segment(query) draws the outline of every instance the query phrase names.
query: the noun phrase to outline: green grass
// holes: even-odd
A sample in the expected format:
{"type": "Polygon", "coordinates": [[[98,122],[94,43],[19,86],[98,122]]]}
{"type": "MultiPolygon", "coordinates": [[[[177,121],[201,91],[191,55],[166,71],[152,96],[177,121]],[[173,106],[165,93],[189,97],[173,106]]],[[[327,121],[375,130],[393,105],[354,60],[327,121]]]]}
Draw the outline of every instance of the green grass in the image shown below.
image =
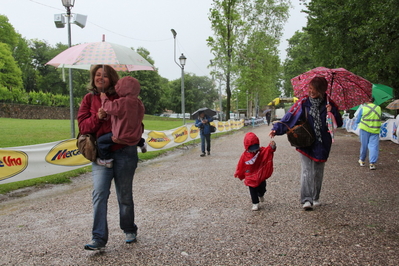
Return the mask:
{"type": "MultiPolygon", "coordinates": [[[[0,139],[0,146],[1,148],[22,146],[53,142],[68,139],[71,137],[70,120],[50,120],[46,119],[40,120],[0,118],[0,127],[2,135],[0,139]]],[[[145,115],[143,122],[146,130],[156,130],[161,131],[176,128],[182,125],[182,119],[172,119],[170,118],[145,115]]],[[[75,135],[78,135],[78,128],[76,120],[75,123],[75,135]]],[[[194,122],[191,120],[186,120],[186,123],[194,122]]]]}
{"type": "MultiPolygon", "coordinates": [[[[0,118],[0,127],[2,134],[2,138],[0,138],[0,148],[23,146],[39,144],[63,140],[70,138],[70,120],[30,120],[22,119],[0,118]]],[[[0,185],[0,194],[4,194],[22,188],[36,186],[42,186],[46,184],[53,184],[70,183],[72,178],[91,171],[91,165],[78,169],[58,174],[52,175],[26,180],[3,184],[0,185]]],[[[174,119],[163,117],[145,115],[144,119],[145,129],[161,131],[176,128],[182,125],[182,119],[174,119]]],[[[144,153],[139,153],[139,160],[145,160],[152,159],[176,148],[171,148],[144,153]]],[[[228,134],[231,132],[220,133],[212,134],[212,139],[223,134],[228,134]]],[[[180,146],[184,146],[199,142],[199,140],[193,140],[180,146]]],[[[75,134],[77,134],[78,128],[75,121],[75,134]]],[[[194,122],[191,120],[186,120],[186,123],[194,122]]]]}

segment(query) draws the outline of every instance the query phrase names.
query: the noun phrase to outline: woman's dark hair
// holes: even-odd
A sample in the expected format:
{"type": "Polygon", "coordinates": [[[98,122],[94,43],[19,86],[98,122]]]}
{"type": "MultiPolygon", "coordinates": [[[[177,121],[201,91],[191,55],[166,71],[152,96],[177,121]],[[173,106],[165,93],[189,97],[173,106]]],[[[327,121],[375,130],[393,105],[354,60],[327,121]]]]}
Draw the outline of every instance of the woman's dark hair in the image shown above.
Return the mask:
{"type": "Polygon", "coordinates": [[[309,85],[313,87],[315,89],[322,95],[323,95],[323,97],[326,92],[328,87],[328,83],[326,79],[324,77],[316,76],[310,81],[309,85]]]}
{"type": "Polygon", "coordinates": [[[89,90],[92,91],[97,91],[94,80],[98,69],[103,68],[105,73],[107,73],[110,83],[110,88],[114,88],[119,79],[119,77],[115,69],[108,65],[96,65],[92,67],[90,71],[90,83],[88,87],[89,90]]]}

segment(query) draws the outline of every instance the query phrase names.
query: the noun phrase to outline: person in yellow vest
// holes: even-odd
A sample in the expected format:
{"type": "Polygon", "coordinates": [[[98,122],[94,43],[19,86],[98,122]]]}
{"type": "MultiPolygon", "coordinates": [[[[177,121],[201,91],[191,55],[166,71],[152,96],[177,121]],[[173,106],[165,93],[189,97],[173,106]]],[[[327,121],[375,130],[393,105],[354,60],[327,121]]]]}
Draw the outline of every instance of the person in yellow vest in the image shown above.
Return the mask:
{"type": "Polygon", "coordinates": [[[372,171],[376,169],[375,165],[378,159],[379,153],[379,136],[381,124],[381,109],[378,105],[374,104],[374,97],[369,102],[365,103],[361,109],[357,117],[356,122],[360,130],[360,142],[361,142],[359,162],[360,166],[365,166],[365,160],[367,156],[367,152],[369,152],[369,166],[372,171]]]}

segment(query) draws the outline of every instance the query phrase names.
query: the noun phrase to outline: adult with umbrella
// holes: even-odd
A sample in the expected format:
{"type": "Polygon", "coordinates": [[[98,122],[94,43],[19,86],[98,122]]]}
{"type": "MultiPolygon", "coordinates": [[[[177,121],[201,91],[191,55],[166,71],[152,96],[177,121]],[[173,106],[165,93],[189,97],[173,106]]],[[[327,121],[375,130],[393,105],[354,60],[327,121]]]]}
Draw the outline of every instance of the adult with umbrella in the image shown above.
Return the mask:
{"type": "Polygon", "coordinates": [[[276,135],[282,135],[288,132],[287,126],[291,128],[300,121],[309,123],[315,134],[315,140],[310,146],[297,148],[295,149],[300,153],[301,161],[301,186],[300,201],[305,210],[311,210],[313,206],[320,205],[319,199],[322,185],[325,163],[328,159],[332,143],[332,137],[328,131],[328,127],[326,123],[327,113],[331,112],[334,116],[338,127],[342,126],[342,118],[339,112],[338,107],[333,100],[327,101],[327,96],[326,92],[328,87],[328,83],[325,77],[316,76],[309,81],[308,85],[303,88],[307,88],[307,92],[303,92],[308,95],[301,98],[295,103],[281,120],[282,123],[275,123],[269,135],[272,139],[276,135]]]}
{"type": "MultiPolygon", "coordinates": [[[[85,69],[90,69],[90,78],[89,93],[84,96],[78,114],[78,122],[80,134],[92,134],[99,137],[111,131],[111,122],[101,105],[100,92],[105,93],[108,99],[112,101],[119,98],[115,91],[115,86],[119,79],[117,71],[155,70],[153,66],[141,56],[130,48],[106,42],[104,38],[102,42],[88,43],[74,46],[69,48],[55,57],[46,64],[57,67],[85,69]]],[[[138,228],[135,222],[133,195],[133,178],[138,160],[136,145],[115,144],[111,148],[113,152],[113,167],[109,168],[93,163],[93,191],[92,195],[93,209],[92,241],[83,247],[88,250],[100,250],[106,246],[108,239],[107,206],[112,179],[114,181],[119,207],[120,227],[126,235],[125,243],[135,242],[138,228]]],[[[132,114],[132,119],[138,119],[136,114],[132,114]]]]}
{"type": "Polygon", "coordinates": [[[203,157],[206,155],[205,150],[207,151],[207,155],[210,155],[211,145],[211,127],[210,122],[214,121],[213,120],[213,115],[217,115],[215,111],[205,107],[199,109],[192,114],[193,118],[197,119],[194,125],[200,129],[201,145],[201,150],[202,152],[200,156],[203,157]]]}
{"type": "MultiPolygon", "coordinates": [[[[93,212],[92,241],[83,247],[88,250],[100,250],[105,247],[108,241],[107,206],[112,180],[114,181],[118,201],[119,209],[120,227],[126,235],[126,243],[135,242],[138,228],[135,222],[133,195],[133,178],[138,160],[136,145],[115,144],[111,146],[113,162],[113,168],[108,168],[95,163],[92,164],[93,188],[92,196],[93,212]]],[[[100,96],[101,92],[105,93],[110,102],[119,98],[115,90],[119,77],[115,69],[107,65],[95,65],[90,72],[90,93],[86,94],[83,99],[78,112],[78,121],[79,129],[81,134],[92,134],[98,137],[110,132],[112,127],[111,121],[102,107],[100,96]]],[[[130,114],[134,116],[138,114],[130,114]]]]}

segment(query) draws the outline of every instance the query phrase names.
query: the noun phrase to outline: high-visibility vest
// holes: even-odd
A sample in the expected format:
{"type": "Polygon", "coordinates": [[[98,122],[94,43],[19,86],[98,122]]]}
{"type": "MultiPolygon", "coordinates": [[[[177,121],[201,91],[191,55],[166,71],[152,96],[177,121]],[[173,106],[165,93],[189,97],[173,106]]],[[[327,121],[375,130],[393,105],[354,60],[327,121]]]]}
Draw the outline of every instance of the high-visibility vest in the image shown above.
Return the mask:
{"type": "Polygon", "coordinates": [[[361,120],[359,124],[359,128],[373,134],[378,134],[380,133],[381,121],[381,108],[377,105],[370,103],[368,103],[363,106],[362,112],[362,116],[361,120]]]}

